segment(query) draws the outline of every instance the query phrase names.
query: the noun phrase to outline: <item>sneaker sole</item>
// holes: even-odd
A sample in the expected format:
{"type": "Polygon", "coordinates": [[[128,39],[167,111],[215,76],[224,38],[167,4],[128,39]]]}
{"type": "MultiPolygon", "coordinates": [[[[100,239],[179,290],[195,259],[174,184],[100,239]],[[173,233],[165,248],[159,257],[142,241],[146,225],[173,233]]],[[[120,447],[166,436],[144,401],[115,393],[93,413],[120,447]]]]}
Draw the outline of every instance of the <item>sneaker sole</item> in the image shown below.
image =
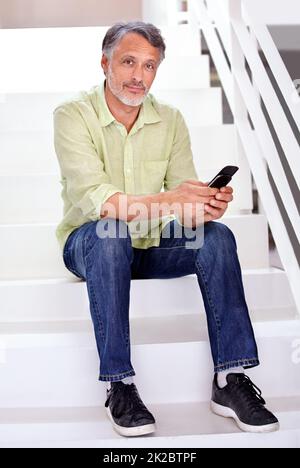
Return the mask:
{"type": "Polygon", "coordinates": [[[279,423],[270,424],[261,426],[254,426],[243,423],[232,409],[218,404],[211,400],[211,408],[212,412],[219,416],[225,417],[226,418],[230,418],[234,419],[236,423],[241,430],[245,432],[256,433],[266,433],[278,431],[281,428],[279,423]]]}
{"type": "Polygon", "coordinates": [[[145,435],[152,433],[156,431],[156,425],[154,424],[150,424],[141,426],[131,427],[123,427],[116,424],[114,420],[110,411],[109,407],[107,408],[106,409],[107,415],[111,422],[114,430],[120,435],[126,437],[142,436],[145,435]]]}

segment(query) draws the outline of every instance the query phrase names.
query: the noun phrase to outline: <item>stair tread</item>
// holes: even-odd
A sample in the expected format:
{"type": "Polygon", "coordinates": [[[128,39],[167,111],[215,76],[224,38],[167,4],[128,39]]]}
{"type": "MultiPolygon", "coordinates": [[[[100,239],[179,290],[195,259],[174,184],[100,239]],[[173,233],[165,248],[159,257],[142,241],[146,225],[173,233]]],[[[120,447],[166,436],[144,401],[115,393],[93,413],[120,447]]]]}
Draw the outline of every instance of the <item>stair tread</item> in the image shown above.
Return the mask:
{"type": "Polygon", "coordinates": [[[210,412],[209,402],[193,402],[147,405],[149,409],[155,416],[157,423],[157,431],[151,435],[133,440],[125,439],[114,432],[108,419],[104,407],[66,408],[50,408],[0,409],[0,438],[6,447],[12,439],[14,444],[22,443],[34,446],[43,442],[50,445],[64,443],[76,444],[81,443],[93,446],[107,446],[108,442],[127,445],[156,444],[160,441],[170,446],[179,446],[177,438],[182,442],[185,438],[196,437],[204,438],[203,442],[207,443],[207,438],[218,436],[236,436],[249,439],[258,437],[263,444],[268,443],[271,437],[279,438],[282,431],[300,431],[300,396],[285,398],[271,398],[267,403],[268,408],[278,416],[281,424],[281,431],[277,433],[261,435],[245,434],[239,430],[233,420],[219,417],[210,412]]]}
{"type": "MultiPolygon", "coordinates": [[[[1,324],[1,330],[0,337],[6,348],[27,347],[31,348],[60,346],[67,347],[73,346],[94,347],[94,337],[91,320],[79,321],[50,322],[8,323],[1,324]]],[[[205,314],[180,315],[140,317],[131,317],[131,341],[133,345],[154,345],[174,343],[185,343],[208,342],[208,335],[205,314]]],[[[283,320],[253,321],[253,327],[257,338],[290,337],[300,336],[300,321],[295,312],[294,316],[283,320]]]]}
{"type": "MultiPolygon", "coordinates": [[[[84,328],[86,321],[90,322],[90,312],[86,282],[74,276],[65,278],[58,275],[54,278],[18,279],[9,279],[0,281],[0,291],[2,299],[2,313],[0,319],[0,323],[9,327],[13,324],[25,333],[30,332],[31,324],[35,324],[41,330],[55,330],[56,323],[66,331],[73,330],[72,323],[78,327],[81,323],[84,328]]],[[[131,290],[130,317],[143,317],[205,314],[203,299],[200,293],[196,273],[182,277],[166,279],[132,279],[131,290]]],[[[297,314],[285,271],[271,267],[263,269],[242,270],[246,299],[251,316],[254,321],[284,320],[294,318],[297,314]]],[[[6,330],[2,326],[2,334],[6,330]]]]}
{"type": "MultiPolygon", "coordinates": [[[[77,278],[66,277],[59,277],[55,278],[44,278],[22,279],[0,280],[0,288],[10,286],[30,286],[45,285],[66,284],[72,283],[76,284],[78,283],[82,283],[83,281],[77,278]]],[[[243,275],[260,275],[277,274],[286,275],[284,270],[280,268],[271,266],[267,268],[242,269],[243,275]]],[[[174,281],[185,280],[186,278],[196,280],[197,277],[196,274],[192,274],[179,278],[170,278],[163,281],[174,281]]],[[[157,281],[157,279],[147,279],[147,282],[157,281]]],[[[144,281],[146,280],[134,279],[133,281],[144,281]]]]}
{"type": "MultiPolygon", "coordinates": [[[[0,320],[1,326],[1,331],[0,336],[4,334],[17,334],[21,333],[25,334],[30,333],[45,333],[78,332],[91,331],[91,320],[88,313],[80,317],[72,316],[68,318],[59,319],[56,317],[52,319],[48,317],[44,319],[26,316],[26,322],[19,319],[11,320],[0,320]]],[[[279,322],[293,320],[298,318],[296,307],[281,307],[273,308],[260,308],[253,309],[249,308],[250,315],[253,322],[279,322]]],[[[136,322],[137,320],[141,320],[145,323],[146,317],[143,315],[139,317],[131,317],[131,322],[136,322]]],[[[149,320],[158,318],[164,316],[163,311],[160,315],[158,310],[149,320]]],[[[192,313],[182,315],[185,318],[190,316],[193,317],[198,316],[199,314],[192,313]]],[[[172,317],[180,317],[181,315],[176,313],[172,317]]],[[[169,314],[166,318],[170,318],[169,314]]],[[[203,314],[200,312],[200,317],[203,314]]]]}

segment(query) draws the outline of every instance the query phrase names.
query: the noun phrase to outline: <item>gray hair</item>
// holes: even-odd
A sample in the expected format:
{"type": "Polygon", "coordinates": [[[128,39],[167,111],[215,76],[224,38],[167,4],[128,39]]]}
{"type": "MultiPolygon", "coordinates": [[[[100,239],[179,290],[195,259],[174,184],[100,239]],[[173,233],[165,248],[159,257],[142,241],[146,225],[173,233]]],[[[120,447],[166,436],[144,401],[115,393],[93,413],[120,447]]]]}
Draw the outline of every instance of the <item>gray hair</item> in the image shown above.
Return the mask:
{"type": "Polygon", "coordinates": [[[103,54],[107,56],[109,59],[112,57],[114,49],[125,35],[129,33],[133,33],[138,34],[142,36],[154,47],[158,48],[160,52],[160,62],[164,61],[166,46],[164,40],[159,29],[155,26],[153,24],[138,21],[134,22],[130,22],[126,23],[121,22],[116,24],[110,28],[107,32],[105,37],[103,41],[102,48],[103,54]]]}

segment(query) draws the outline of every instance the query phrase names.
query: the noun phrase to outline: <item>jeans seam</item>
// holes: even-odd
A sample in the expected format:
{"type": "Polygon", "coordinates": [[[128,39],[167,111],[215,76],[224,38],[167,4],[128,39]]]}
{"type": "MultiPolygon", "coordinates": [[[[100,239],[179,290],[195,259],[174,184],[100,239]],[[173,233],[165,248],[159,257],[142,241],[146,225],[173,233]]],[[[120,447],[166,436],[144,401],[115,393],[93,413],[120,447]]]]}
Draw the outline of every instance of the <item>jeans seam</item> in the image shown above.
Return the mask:
{"type": "Polygon", "coordinates": [[[251,364],[259,363],[259,362],[258,358],[244,358],[246,359],[241,359],[233,361],[230,361],[214,366],[216,371],[217,370],[221,368],[229,366],[229,368],[233,367],[237,365],[241,366],[251,364]]]}
{"type": "MultiPolygon", "coordinates": [[[[93,235],[93,231],[86,237],[84,237],[85,256],[85,259],[86,261],[90,253],[93,249],[97,241],[97,238],[91,247],[89,249],[88,246],[90,241],[93,235]]],[[[94,228],[98,222],[99,221],[95,221],[94,228]]]]}
{"type": "MultiPolygon", "coordinates": [[[[85,240],[85,261],[87,261],[89,256],[96,244],[98,238],[99,239],[100,239],[96,233],[97,238],[93,245],[88,249],[88,244],[93,235],[93,233],[91,233],[85,240]]],[[[128,240],[130,243],[130,247],[132,247],[132,242],[131,237],[129,231],[126,240],[128,240]]],[[[132,255],[131,264],[133,260],[133,253],[132,251],[132,255]]],[[[98,220],[97,222],[94,223],[98,223],[98,220]]]]}
{"type": "Polygon", "coordinates": [[[256,358],[240,358],[242,359],[238,359],[235,361],[229,361],[222,363],[224,364],[219,364],[216,366],[215,367],[231,366],[229,365],[234,364],[239,364],[241,362],[256,362],[259,360],[256,358]]]}
{"type": "Polygon", "coordinates": [[[220,331],[221,323],[219,318],[216,312],[216,309],[214,304],[211,298],[205,273],[198,259],[196,259],[196,266],[198,269],[203,280],[204,285],[207,295],[209,304],[213,312],[213,316],[215,321],[217,333],[217,355],[218,355],[217,359],[218,363],[220,359],[220,331]]]}
{"type": "Polygon", "coordinates": [[[81,276],[74,270],[69,268],[69,269],[71,272],[72,273],[77,277],[82,280],[83,279],[82,276],[81,276]]]}
{"type": "MultiPolygon", "coordinates": [[[[103,322],[99,313],[99,307],[94,290],[92,279],[92,277],[89,282],[91,295],[92,296],[92,300],[96,307],[96,311],[95,314],[97,318],[98,324],[99,322],[100,334],[104,341],[105,339],[104,327],[103,322]]],[[[86,269],[87,271],[86,273],[87,279],[89,274],[90,269],[90,265],[87,261],[86,265],[87,265],[86,269]]]]}
{"type": "Polygon", "coordinates": [[[100,374],[100,377],[103,378],[107,379],[112,378],[118,377],[117,378],[125,376],[129,374],[135,373],[134,372],[133,368],[132,370],[120,373],[121,374],[100,374]]]}
{"type": "Polygon", "coordinates": [[[183,245],[184,246],[179,246],[167,247],[163,247],[157,246],[159,247],[154,247],[151,249],[159,251],[161,250],[165,250],[180,249],[185,249],[187,248],[183,245]]]}
{"type": "Polygon", "coordinates": [[[66,250],[64,248],[63,255],[63,261],[66,268],[68,270],[72,273],[77,277],[81,279],[83,278],[76,272],[76,271],[71,260],[71,256],[69,250],[70,249],[66,250]],[[69,261],[68,263],[66,260],[67,258],[69,261]]]}

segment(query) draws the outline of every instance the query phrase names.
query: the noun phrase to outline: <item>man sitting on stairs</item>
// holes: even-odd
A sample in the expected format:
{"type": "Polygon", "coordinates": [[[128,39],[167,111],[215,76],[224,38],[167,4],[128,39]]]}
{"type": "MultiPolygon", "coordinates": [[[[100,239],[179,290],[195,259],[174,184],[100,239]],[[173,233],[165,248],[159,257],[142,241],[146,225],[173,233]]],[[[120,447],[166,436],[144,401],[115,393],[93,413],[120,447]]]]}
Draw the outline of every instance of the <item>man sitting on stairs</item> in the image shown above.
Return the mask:
{"type": "MultiPolygon", "coordinates": [[[[131,363],[129,315],[131,279],[172,278],[196,274],[204,302],[214,367],[213,389],[211,407],[217,415],[234,418],[241,430],[253,432],[266,432],[278,430],[279,424],[275,416],[267,410],[260,391],[243,371],[259,365],[257,348],[244,293],[235,237],[227,226],[215,221],[223,216],[233,198],[233,188],[214,189],[199,181],[194,166],[189,134],[183,117],[177,109],[157,101],[149,92],[161,62],[165,56],[165,44],[160,32],[155,26],[140,22],[118,23],[108,30],[103,42],[102,67],[106,78],[104,83],[58,106],[54,112],[55,148],[61,170],[63,190],[64,216],[56,231],[66,267],[76,276],[86,281],[91,313],[100,361],[100,381],[107,382],[107,399],[104,405],[114,428],[122,436],[137,436],[152,433],[156,428],[155,419],[143,403],[133,380],[135,372],[131,363]]],[[[178,368],[178,378],[184,378],[184,371],[178,368]]]]}

